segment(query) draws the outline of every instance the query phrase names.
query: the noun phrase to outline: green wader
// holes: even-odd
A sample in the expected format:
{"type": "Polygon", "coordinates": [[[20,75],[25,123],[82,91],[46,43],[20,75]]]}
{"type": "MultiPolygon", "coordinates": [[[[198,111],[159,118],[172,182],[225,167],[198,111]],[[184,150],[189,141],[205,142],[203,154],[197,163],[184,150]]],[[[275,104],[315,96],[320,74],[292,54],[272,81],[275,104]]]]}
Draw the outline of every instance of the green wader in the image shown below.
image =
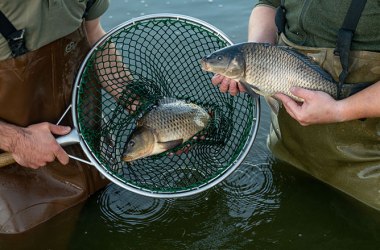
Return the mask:
{"type": "MultiPolygon", "coordinates": [[[[334,187],[375,209],[380,211],[380,118],[375,118],[323,125],[302,126],[295,120],[289,116],[285,109],[281,108],[277,117],[272,113],[272,124],[268,144],[275,157],[289,163],[297,168],[334,187]]],[[[349,74],[345,83],[374,82],[380,81],[380,53],[365,51],[351,51],[350,56],[349,74]]],[[[311,57],[337,80],[342,69],[339,57],[334,55],[334,48],[317,48],[300,46],[290,42],[282,33],[279,44],[286,44],[311,57]]]]}
{"type": "MultiPolygon", "coordinates": [[[[0,62],[0,119],[19,126],[25,126],[41,122],[49,122],[56,123],[70,103],[75,74],[84,57],[90,48],[83,24],[78,30],[35,51],[29,52],[23,55],[0,62]]],[[[21,167],[17,163],[0,169],[0,234],[11,234],[23,232],[36,226],[67,209],[76,205],[87,199],[93,193],[106,185],[108,181],[99,174],[95,167],[80,163],[74,160],[70,160],[69,164],[64,166],[55,161],[37,170],[21,167]]],[[[64,148],[67,153],[80,157],[85,158],[80,147],[77,145],[64,148]]],[[[66,121],[64,125],[72,125],[70,121],[66,121]]]]}

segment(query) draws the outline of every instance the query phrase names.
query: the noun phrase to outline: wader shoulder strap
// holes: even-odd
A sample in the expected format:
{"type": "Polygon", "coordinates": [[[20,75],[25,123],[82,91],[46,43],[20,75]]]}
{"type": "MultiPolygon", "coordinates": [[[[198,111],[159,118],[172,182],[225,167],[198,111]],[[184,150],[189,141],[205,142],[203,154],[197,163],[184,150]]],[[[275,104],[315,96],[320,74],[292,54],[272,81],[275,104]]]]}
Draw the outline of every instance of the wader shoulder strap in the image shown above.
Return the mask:
{"type": "Polygon", "coordinates": [[[286,16],[286,10],[284,4],[284,0],[281,0],[281,4],[276,10],[275,21],[276,27],[277,25],[278,34],[283,33],[285,32],[286,16]]]}
{"type": "Polygon", "coordinates": [[[338,99],[340,99],[341,91],[343,85],[348,73],[349,56],[352,40],[354,34],[361,15],[366,3],[366,0],[352,0],[349,8],[341,28],[339,29],[338,34],[336,47],[334,51],[334,54],[339,56],[342,68],[342,71],[339,76],[338,93],[338,99]]]}
{"type": "Polygon", "coordinates": [[[24,54],[28,51],[25,45],[25,41],[24,37],[25,29],[17,30],[3,13],[3,12],[0,11],[0,32],[7,41],[11,51],[13,57],[16,57],[24,54]]]}
{"type": "MultiPolygon", "coordinates": [[[[24,54],[28,52],[28,49],[26,48],[24,35],[25,33],[25,29],[17,30],[4,14],[1,10],[0,13],[0,32],[7,41],[13,57],[16,57],[24,54]]],[[[83,13],[83,18],[85,18],[88,14],[88,12],[95,2],[97,0],[88,0],[84,14],[83,13]]]]}

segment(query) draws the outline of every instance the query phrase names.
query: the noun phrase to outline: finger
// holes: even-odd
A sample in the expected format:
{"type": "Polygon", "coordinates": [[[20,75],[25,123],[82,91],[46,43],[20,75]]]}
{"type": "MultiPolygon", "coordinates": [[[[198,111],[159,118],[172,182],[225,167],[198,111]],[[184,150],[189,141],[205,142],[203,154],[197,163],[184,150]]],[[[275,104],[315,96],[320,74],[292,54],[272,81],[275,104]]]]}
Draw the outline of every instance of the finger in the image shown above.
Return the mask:
{"type": "Polygon", "coordinates": [[[24,166],[27,167],[34,169],[37,169],[41,167],[43,167],[35,164],[31,164],[28,166],[24,166]]]}
{"type": "Polygon", "coordinates": [[[16,162],[20,165],[24,167],[29,167],[27,162],[22,159],[24,158],[21,158],[17,155],[16,154],[12,154],[13,157],[16,162]]]}
{"type": "Polygon", "coordinates": [[[220,84],[222,82],[223,78],[223,76],[219,74],[215,74],[211,79],[212,84],[216,86],[220,84]]]}
{"type": "Polygon", "coordinates": [[[71,128],[68,126],[63,126],[51,124],[49,124],[49,128],[52,134],[60,135],[64,135],[70,132],[71,128]]]}
{"type": "Polygon", "coordinates": [[[54,154],[57,159],[60,163],[64,165],[68,164],[69,160],[69,156],[68,155],[63,149],[60,145],[58,149],[58,150],[55,151],[54,154]]]}
{"type": "MultiPolygon", "coordinates": [[[[289,114],[294,115],[301,107],[298,103],[288,96],[284,94],[278,93],[274,95],[276,99],[281,101],[289,114]]],[[[292,117],[294,118],[293,115],[292,117]]]]}
{"type": "Polygon", "coordinates": [[[243,85],[240,83],[237,84],[237,85],[240,92],[246,92],[246,90],[244,86],[245,85],[243,85]]]}
{"type": "Polygon", "coordinates": [[[277,97],[277,94],[275,95],[276,99],[281,100],[282,100],[283,107],[284,107],[286,111],[293,119],[297,120],[296,116],[291,108],[287,105],[288,103],[288,101],[286,101],[283,99],[290,98],[284,95],[281,97],[277,97]],[[286,97],[283,97],[284,96],[286,97]]]}
{"type": "Polygon", "coordinates": [[[31,168],[34,169],[38,169],[38,168],[46,166],[46,162],[42,160],[38,160],[40,161],[26,163],[25,167],[31,168]]]}
{"type": "Polygon", "coordinates": [[[313,97],[315,91],[310,90],[302,88],[296,87],[292,87],[290,90],[292,94],[300,98],[305,100],[310,99],[313,97]]]}
{"type": "Polygon", "coordinates": [[[189,144],[187,144],[184,149],[183,149],[181,153],[188,153],[190,151],[191,145],[189,144]]]}
{"type": "Polygon", "coordinates": [[[288,96],[284,94],[280,93],[276,93],[274,96],[274,98],[280,101],[285,104],[287,102],[289,102],[293,100],[288,96]]]}
{"type": "Polygon", "coordinates": [[[221,83],[219,87],[219,88],[222,93],[226,93],[228,91],[230,83],[230,79],[226,78],[224,78],[221,83]]]}
{"type": "Polygon", "coordinates": [[[127,111],[131,113],[132,113],[137,110],[140,104],[141,103],[137,100],[134,100],[130,98],[129,100],[129,104],[127,105],[126,106],[127,111]]]}
{"type": "Polygon", "coordinates": [[[237,85],[237,83],[232,81],[231,80],[229,87],[229,92],[232,96],[236,96],[237,95],[239,91],[237,85]]]}
{"type": "Polygon", "coordinates": [[[47,156],[44,162],[43,163],[49,162],[53,162],[54,161],[56,157],[55,154],[50,154],[52,155],[47,156]]]}

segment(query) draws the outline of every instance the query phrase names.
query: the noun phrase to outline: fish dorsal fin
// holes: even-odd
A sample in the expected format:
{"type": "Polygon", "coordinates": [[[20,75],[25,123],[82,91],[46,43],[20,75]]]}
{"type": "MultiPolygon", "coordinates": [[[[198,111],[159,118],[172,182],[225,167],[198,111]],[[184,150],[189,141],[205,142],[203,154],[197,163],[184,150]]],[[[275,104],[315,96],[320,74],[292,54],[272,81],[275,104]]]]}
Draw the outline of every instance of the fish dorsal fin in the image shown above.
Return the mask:
{"type": "Polygon", "coordinates": [[[299,52],[291,47],[287,46],[277,46],[278,48],[287,53],[303,61],[307,66],[311,68],[317,72],[326,80],[331,82],[335,82],[334,81],[331,75],[327,72],[318,64],[309,57],[299,52]]]}
{"type": "Polygon", "coordinates": [[[161,99],[157,102],[161,105],[164,104],[166,104],[175,103],[181,101],[177,99],[172,97],[165,97],[161,99]]]}

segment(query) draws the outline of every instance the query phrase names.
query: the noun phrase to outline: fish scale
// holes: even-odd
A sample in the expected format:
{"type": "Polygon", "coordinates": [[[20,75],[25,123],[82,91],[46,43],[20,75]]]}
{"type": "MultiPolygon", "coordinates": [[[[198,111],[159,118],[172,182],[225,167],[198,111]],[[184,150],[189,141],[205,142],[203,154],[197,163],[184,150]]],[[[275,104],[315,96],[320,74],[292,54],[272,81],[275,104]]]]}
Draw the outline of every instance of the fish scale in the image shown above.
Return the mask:
{"type": "Polygon", "coordinates": [[[303,101],[290,93],[290,87],[295,86],[313,90],[319,90],[327,93],[336,98],[336,85],[332,80],[328,80],[306,60],[310,60],[302,55],[291,53],[289,53],[292,49],[283,47],[264,45],[264,44],[246,43],[243,49],[246,61],[246,65],[253,65],[250,67],[246,67],[246,82],[251,83],[255,83],[264,95],[273,95],[279,92],[286,94],[299,101],[303,101]],[[263,61],[257,64],[261,60],[263,61]]]}
{"type": "Polygon", "coordinates": [[[304,101],[290,93],[291,87],[298,87],[326,92],[336,99],[337,95],[337,86],[330,75],[308,57],[288,47],[271,45],[260,43],[247,42],[226,47],[215,52],[201,59],[202,69],[210,72],[217,73],[249,85],[257,93],[267,98],[272,96],[277,93],[283,93],[291,97],[297,101],[304,101]]]}
{"type": "Polygon", "coordinates": [[[132,133],[126,144],[123,156],[123,160],[127,161],[131,161],[152,155],[158,154],[181,144],[192,138],[193,136],[206,127],[210,119],[209,115],[204,109],[197,105],[178,100],[171,100],[160,103],[137,121],[137,127],[132,133]]]}
{"type": "Polygon", "coordinates": [[[192,122],[185,122],[189,120],[193,120],[197,113],[201,111],[199,108],[189,104],[183,102],[181,105],[175,104],[176,105],[166,104],[158,107],[154,110],[146,115],[142,120],[142,124],[153,128],[157,131],[160,136],[159,140],[160,139],[164,138],[168,140],[174,139],[180,137],[184,137],[187,141],[193,132],[199,130],[199,126],[192,122]]]}

